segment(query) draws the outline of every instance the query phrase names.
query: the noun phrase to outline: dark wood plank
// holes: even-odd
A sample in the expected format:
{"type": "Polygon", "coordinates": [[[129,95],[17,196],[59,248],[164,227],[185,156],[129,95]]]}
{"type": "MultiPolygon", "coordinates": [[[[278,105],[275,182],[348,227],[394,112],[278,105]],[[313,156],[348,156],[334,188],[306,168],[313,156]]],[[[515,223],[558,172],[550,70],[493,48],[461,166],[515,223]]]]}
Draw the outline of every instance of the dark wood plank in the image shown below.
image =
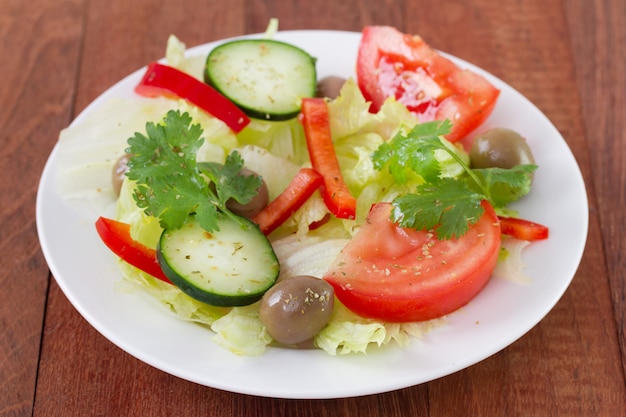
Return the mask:
{"type": "Polygon", "coordinates": [[[424,384],[419,386],[382,394],[351,398],[324,400],[294,400],[274,399],[237,395],[235,399],[233,416],[287,416],[310,417],[332,417],[336,416],[355,417],[383,416],[388,417],[417,416],[428,416],[427,386],[424,384]]]}
{"type": "Polygon", "coordinates": [[[173,416],[188,411],[193,415],[207,415],[216,416],[231,415],[233,394],[211,389],[174,377],[141,362],[112,344],[87,323],[67,300],[56,284],[52,282],[48,304],[49,313],[46,318],[46,329],[34,416],[113,416],[156,415],[173,416]]]}
{"type": "Polygon", "coordinates": [[[402,28],[406,17],[403,12],[405,0],[391,0],[379,1],[375,3],[356,1],[319,0],[314,2],[300,1],[287,2],[283,0],[250,0],[248,10],[248,31],[254,33],[264,31],[271,18],[278,18],[280,30],[299,30],[306,29],[360,31],[365,25],[378,24],[387,24],[402,28]]]}
{"type": "Polygon", "coordinates": [[[0,304],[0,378],[2,385],[0,392],[0,416],[26,416],[32,413],[49,271],[40,250],[35,226],[35,209],[36,187],[48,154],[54,145],[59,130],[69,122],[71,114],[72,96],[81,33],[80,29],[81,7],[80,1],[64,0],[53,3],[43,0],[28,2],[1,1],[0,6],[0,55],[2,62],[0,69],[0,144],[0,193],[2,200],[0,207],[0,262],[3,266],[0,281],[2,300],[0,304]]]}
{"type": "Polygon", "coordinates": [[[174,0],[162,1],[152,0],[133,2],[115,0],[110,2],[96,1],[90,3],[86,18],[86,28],[84,46],[80,64],[81,74],[78,85],[80,93],[77,97],[77,111],[81,110],[94,99],[120,79],[150,62],[163,57],[165,53],[166,42],[170,34],[174,34],[189,47],[215,40],[245,33],[244,4],[242,0],[206,3],[198,0],[186,2],[182,8],[181,3],[174,0]]]}
{"type": "Polygon", "coordinates": [[[623,274],[626,269],[626,242],[623,236],[626,228],[623,212],[626,202],[626,153],[623,146],[626,140],[626,60],[622,51],[626,50],[626,3],[619,0],[597,0],[588,2],[569,1],[566,14],[570,23],[573,53],[577,69],[577,77],[585,123],[585,135],[588,139],[587,148],[592,167],[592,173],[587,184],[593,187],[597,195],[597,206],[593,208],[598,211],[603,234],[603,243],[605,247],[613,302],[623,367],[622,376],[626,373],[626,281],[623,274]]]}

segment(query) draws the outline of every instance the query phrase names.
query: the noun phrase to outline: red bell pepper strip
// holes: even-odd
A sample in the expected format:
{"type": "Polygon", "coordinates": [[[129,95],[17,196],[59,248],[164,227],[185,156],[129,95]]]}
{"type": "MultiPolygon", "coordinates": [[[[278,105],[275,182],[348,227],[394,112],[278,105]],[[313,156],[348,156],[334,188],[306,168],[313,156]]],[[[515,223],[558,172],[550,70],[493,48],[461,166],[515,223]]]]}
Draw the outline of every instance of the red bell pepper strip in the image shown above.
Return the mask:
{"type": "Polygon", "coordinates": [[[510,217],[498,216],[502,234],[509,235],[517,239],[530,241],[547,239],[549,235],[549,231],[548,227],[527,220],[510,217]]]}
{"type": "Polygon", "coordinates": [[[324,201],[330,212],[337,217],[349,219],[355,218],[356,208],[356,200],[351,194],[343,179],[333,144],[331,134],[327,103],[323,98],[304,98],[302,102],[300,120],[303,125],[310,159],[313,169],[320,173],[325,181],[321,190],[324,201]]]}
{"type": "Polygon", "coordinates": [[[297,175],[292,179],[290,183],[284,191],[267,205],[262,211],[252,218],[252,221],[256,223],[264,234],[268,235],[283,223],[310,198],[310,196],[323,184],[323,179],[321,175],[313,169],[307,168],[301,168],[297,175]]]}
{"type": "Polygon", "coordinates": [[[139,94],[146,97],[169,96],[173,95],[188,101],[224,122],[233,132],[237,133],[250,123],[249,117],[238,107],[216,90],[207,84],[177,69],[157,62],[149,64],[143,77],[134,90],[139,94]]]}
{"type": "Polygon", "coordinates": [[[150,275],[167,283],[173,284],[164,274],[158,262],[155,250],[144,245],[132,238],[130,232],[130,225],[113,219],[103,217],[99,217],[96,223],[96,229],[101,239],[107,247],[124,261],[150,275]]]}

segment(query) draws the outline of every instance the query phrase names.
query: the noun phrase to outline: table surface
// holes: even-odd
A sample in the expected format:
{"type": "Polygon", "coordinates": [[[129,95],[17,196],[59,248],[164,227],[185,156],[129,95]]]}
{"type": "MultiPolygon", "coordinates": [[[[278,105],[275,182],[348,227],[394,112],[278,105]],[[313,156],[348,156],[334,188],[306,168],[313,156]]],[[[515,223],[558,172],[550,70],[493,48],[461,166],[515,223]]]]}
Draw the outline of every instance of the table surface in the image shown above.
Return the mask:
{"type": "Polygon", "coordinates": [[[27,1],[0,0],[0,141],[0,192],[3,200],[0,209],[0,332],[0,416],[124,416],[128,415],[295,416],[423,416],[626,416],[626,321],[626,222],[622,212],[626,202],[626,4],[623,0],[472,0],[317,1],[259,0],[202,1],[198,0],[37,0],[27,1]],[[262,32],[272,16],[280,19],[280,29],[325,29],[359,31],[366,25],[383,24],[420,35],[435,47],[476,64],[512,85],[540,108],[562,133],[581,167],[589,198],[589,235],[583,259],[569,289],[547,317],[515,343],[474,366],[428,383],[378,395],[330,400],[280,400],[225,392],[188,382],[146,365],[112,344],[89,325],[70,304],[51,275],[38,243],[35,216],[36,191],[42,169],[59,133],[89,103],[120,78],[163,55],[166,37],[173,32],[189,46],[237,35],[262,32]]]}

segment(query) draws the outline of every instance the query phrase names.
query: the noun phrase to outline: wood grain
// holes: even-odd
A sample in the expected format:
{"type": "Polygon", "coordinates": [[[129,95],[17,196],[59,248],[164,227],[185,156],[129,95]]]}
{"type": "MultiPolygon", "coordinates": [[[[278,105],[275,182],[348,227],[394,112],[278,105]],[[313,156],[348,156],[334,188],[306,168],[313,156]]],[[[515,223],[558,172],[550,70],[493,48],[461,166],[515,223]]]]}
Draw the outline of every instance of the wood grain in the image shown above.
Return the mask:
{"type": "Polygon", "coordinates": [[[0,308],[0,386],[0,415],[31,415],[36,384],[40,344],[49,275],[48,269],[39,247],[35,222],[35,201],[37,185],[41,171],[58,133],[71,119],[72,92],[76,78],[80,32],[75,28],[80,18],[80,11],[76,1],[57,1],[8,2],[3,0],[0,4],[0,81],[0,144],[0,186],[2,227],[0,227],[0,263],[3,267],[0,276],[2,300],[0,308]]]}
{"type": "Polygon", "coordinates": [[[626,283],[624,272],[626,268],[626,241],[623,236],[626,225],[623,214],[626,203],[626,156],[623,150],[626,139],[625,119],[626,111],[626,62],[621,51],[626,50],[626,26],[622,23],[626,17],[626,3],[618,1],[596,1],[590,2],[572,2],[567,11],[571,29],[572,47],[585,124],[584,128],[585,148],[590,157],[593,171],[586,184],[596,193],[600,225],[606,253],[612,301],[618,334],[623,369],[622,374],[626,374],[626,283]]]}
{"type": "Polygon", "coordinates": [[[526,0],[522,1],[478,0],[380,0],[323,0],[316,2],[276,0],[186,1],[126,0],[0,0],[0,166],[0,262],[4,267],[0,273],[0,416],[195,416],[434,416],[626,416],[626,223],[622,212],[626,202],[626,59],[626,3],[622,0],[526,0]],[[39,177],[60,130],[94,99],[121,78],[164,54],[166,38],[173,33],[190,46],[245,33],[263,32],[271,16],[279,18],[281,29],[327,29],[357,31],[368,24],[387,24],[421,36],[437,48],[467,60],[498,76],[525,95],[552,121],[565,138],[579,164],[587,186],[590,209],[588,242],[580,267],[569,289],[545,319],[512,345],[472,367],[428,383],[378,395],[331,400],[284,400],[241,395],[204,387],[167,374],[141,362],[108,341],[87,323],[68,301],[50,274],[38,244],[35,217],[35,200],[39,177]]]}

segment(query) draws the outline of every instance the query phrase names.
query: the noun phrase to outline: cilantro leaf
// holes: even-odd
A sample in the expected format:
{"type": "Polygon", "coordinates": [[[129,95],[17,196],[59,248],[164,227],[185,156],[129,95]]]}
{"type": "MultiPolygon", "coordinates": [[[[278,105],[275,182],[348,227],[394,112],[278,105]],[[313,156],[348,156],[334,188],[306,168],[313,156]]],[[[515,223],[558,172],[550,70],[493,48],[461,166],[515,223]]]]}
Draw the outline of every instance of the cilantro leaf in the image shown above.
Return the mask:
{"type": "Polygon", "coordinates": [[[481,169],[471,169],[462,158],[444,144],[441,137],[449,132],[452,125],[448,119],[442,122],[429,122],[417,125],[407,133],[401,131],[389,141],[381,145],[372,155],[374,167],[379,170],[386,168],[398,183],[407,183],[410,171],[419,175],[427,182],[416,187],[415,193],[397,197],[393,202],[392,220],[402,226],[422,230],[435,230],[439,239],[447,239],[463,235],[473,223],[477,222],[484,210],[481,205],[481,200],[487,200],[492,206],[501,208],[525,195],[529,192],[535,165],[519,165],[510,169],[493,168],[481,169]],[[442,178],[440,164],[436,156],[436,151],[446,151],[466,172],[457,178],[442,178]]]}
{"type": "Polygon", "coordinates": [[[189,114],[173,110],[168,112],[160,123],[147,122],[146,127],[146,135],[138,132],[128,140],[127,152],[131,155],[128,164],[129,168],[127,175],[129,179],[136,181],[134,196],[137,205],[149,215],[159,218],[162,228],[181,228],[190,215],[194,215],[202,227],[209,232],[219,230],[219,219],[224,215],[235,216],[226,207],[226,202],[230,197],[246,204],[252,197],[258,187],[255,181],[246,180],[239,174],[243,161],[237,152],[228,156],[224,165],[216,164],[201,170],[196,162],[197,152],[205,140],[201,136],[203,132],[199,124],[191,124],[192,120],[189,114]]]}
{"type": "Polygon", "coordinates": [[[203,162],[199,164],[201,170],[212,182],[215,186],[217,194],[219,197],[220,204],[225,205],[228,200],[232,198],[238,202],[244,204],[249,202],[253,199],[262,183],[261,177],[254,175],[243,175],[239,173],[243,167],[244,162],[239,153],[233,152],[227,156],[225,163],[221,164],[213,162],[203,162]]]}
{"type": "Polygon", "coordinates": [[[396,198],[393,202],[392,220],[401,226],[421,230],[434,230],[438,239],[448,239],[462,236],[468,229],[469,225],[477,222],[484,212],[480,202],[485,198],[482,194],[472,191],[465,182],[449,178],[444,178],[432,183],[426,183],[418,186],[415,194],[407,194],[396,198]]]}
{"type": "Polygon", "coordinates": [[[509,169],[498,168],[474,169],[471,171],[478,177],[484,188],[488,190],[488,198],[494,207],[503,207],[512,202],[518,200],[529,192],[532,184],[532,174],[537,169],[537,165],[527,164],[515,166],[509,169]]]}
{"type": "Polygon", "coordinates": [[[435,151],[443,146],[438,136],[448,134],[452,126],[448,119],[442,122],[435,121],[418,124],[406,134],[400,130],[390,141],[381,144],[372,157],[375,169],[382,170],[386,165],[397,183],[404,184],[407,180],[407,169],[421,176],[427,181],[432,181],[438,179],[441,173],[439,163],[435,157],[435,151]]]}

